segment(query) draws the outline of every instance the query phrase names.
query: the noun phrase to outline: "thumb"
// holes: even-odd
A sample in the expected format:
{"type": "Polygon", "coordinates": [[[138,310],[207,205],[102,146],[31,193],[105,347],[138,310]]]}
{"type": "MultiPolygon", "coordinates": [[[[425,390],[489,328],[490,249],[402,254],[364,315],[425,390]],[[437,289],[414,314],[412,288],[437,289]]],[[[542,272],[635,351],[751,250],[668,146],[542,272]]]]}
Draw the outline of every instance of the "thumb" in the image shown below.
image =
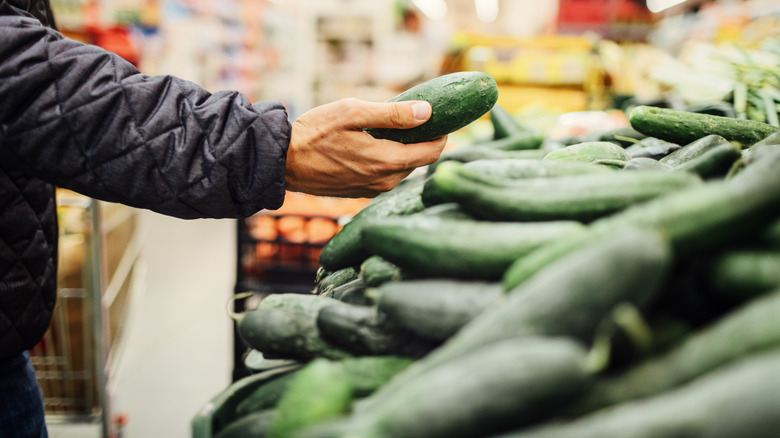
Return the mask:
{"type": "Polygon", "coordinates": [[[432,115],[432,108],[430,103],[426,101],[405,101],[401,102],[368,103],[366,110],[361,115],[358,120],[354,120],[358,128],[387,128],[406,129],[415,127],[420,125],[427,121],[432,115]]]}

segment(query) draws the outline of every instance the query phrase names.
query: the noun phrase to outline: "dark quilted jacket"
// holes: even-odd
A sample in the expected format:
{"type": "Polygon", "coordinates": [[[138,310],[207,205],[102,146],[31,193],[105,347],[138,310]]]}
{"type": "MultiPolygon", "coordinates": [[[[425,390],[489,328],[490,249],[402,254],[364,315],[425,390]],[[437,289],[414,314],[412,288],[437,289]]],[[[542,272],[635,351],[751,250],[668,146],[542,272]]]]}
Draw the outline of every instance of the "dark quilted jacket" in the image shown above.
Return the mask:
{"type": "Polygon", "coordinates": [[[55,186],[71,189],[94,198],[146,209],[181,218],[207,218],[244,217],[263,209],[278,209],[284,198],[284,168],[291,127],[285,110],[279,103],[264,102],[252,104],[237,92],[210,93],[192,83],[169,76],[148,76],[139,73],[132,65],[105,50],[66,39],[51,28],[54,24],[47,0],[0,0],[0,358],[16,354],[35,346],[49,325],[56,294],[57,236],[55,186]]]}

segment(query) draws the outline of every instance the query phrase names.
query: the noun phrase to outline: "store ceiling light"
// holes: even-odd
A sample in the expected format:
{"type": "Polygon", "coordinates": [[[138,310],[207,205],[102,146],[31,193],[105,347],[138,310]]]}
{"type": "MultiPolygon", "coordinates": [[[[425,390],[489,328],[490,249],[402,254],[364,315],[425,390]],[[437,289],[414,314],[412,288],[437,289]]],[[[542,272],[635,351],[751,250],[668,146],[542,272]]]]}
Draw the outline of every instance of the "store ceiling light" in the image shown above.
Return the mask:
{"type": "Polygon", "coordinates": [[[477,16],[481,21],[486,22],[491,22],[495,20],[498,16],[499,11],[499,7],[498,0],[474,0],[477,16]]]}
{"type": "Polygon", "coordinates": [[[441,20],[446,16],[447,12],[447,5],[444,0],[412,0],[412,3],[425,15],[432,20],[436,21],[441,20]]]}
{"type": "Polygon", "coordinates": [[[688,0],[647,0],[646,3],[649,10],[654,13],[657,13],[684,2],[688,0]]]}

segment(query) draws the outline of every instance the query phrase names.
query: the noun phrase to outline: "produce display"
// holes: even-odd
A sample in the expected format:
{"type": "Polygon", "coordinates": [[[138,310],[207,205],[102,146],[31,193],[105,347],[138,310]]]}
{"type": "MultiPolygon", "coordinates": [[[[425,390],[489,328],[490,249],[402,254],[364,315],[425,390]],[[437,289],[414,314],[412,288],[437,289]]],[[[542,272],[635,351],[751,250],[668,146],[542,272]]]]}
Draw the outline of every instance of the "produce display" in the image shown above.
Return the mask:
{"type": "Polygon", "coordinates": [[[234,316],[242,339],[269,363],[214,397],[193,421],[193,437],[261,436],[306,438],[567,437],[777,436],[780,421],[780,238],[780,128],[758,121],[643,106],[628,114],[629,127],[562,142],[544,138],[497,105],[490,104],[492,136],[444,154],[425,174],[412,176],[362,209],[322,249],[319,274],[310,294],[272,294],[260,300],[256,307],[234,316]]]}

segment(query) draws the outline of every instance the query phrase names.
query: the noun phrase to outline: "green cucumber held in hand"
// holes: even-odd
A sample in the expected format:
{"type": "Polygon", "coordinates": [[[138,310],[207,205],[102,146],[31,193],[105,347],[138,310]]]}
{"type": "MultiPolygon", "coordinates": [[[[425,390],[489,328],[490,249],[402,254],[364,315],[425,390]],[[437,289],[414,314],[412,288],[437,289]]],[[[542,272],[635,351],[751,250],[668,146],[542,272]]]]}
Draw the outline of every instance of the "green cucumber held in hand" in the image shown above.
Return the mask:
{"type": "Polygon", "coordinates": [[[388,102],[423,100],[431,104],[432,114],[428,121],[419,126],[409,129],[381,128],[369,128],[365,131],[378,139],[387,139],[403,143],[419,143],[439,138],[464,127],[488,112],[496,103],[498,96],[497,82],[488,74],[475,71],[466,71],[444,75],[419,84],[388,100],[388,102]]]}

